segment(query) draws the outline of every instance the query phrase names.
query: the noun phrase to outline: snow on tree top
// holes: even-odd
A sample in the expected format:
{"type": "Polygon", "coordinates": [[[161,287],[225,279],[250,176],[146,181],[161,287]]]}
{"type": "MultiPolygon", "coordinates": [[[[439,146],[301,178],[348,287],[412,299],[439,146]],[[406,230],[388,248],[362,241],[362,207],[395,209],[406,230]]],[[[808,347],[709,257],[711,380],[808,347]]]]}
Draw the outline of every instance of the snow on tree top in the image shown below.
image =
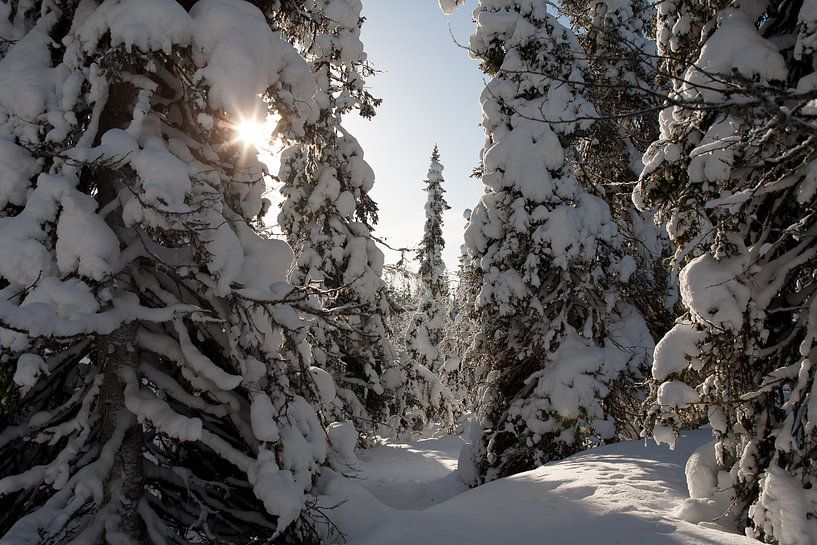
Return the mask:
{"type": "Polygon", "coordinates": [[[193,21],[183,7],[173,0],[106,0],[78,27],[77,34],[86,52],[90,52],[96,49],[100,38],[110,30],[111,45],[124,45],[129,52],[135,47],[145,52],[160,50],[169,55],[174,45],[189,45],[195,30],[193,21]]]}
{"type": "MultiPolygon", "coordinates": [[[[205,81],[210,88],[209,100],[213,106],[223,108],[233,117],[259,119],[266,117],[267,107],[260,97],[272,85],[277,91],[300,97],[312,97],[315,93],[315,83],[306,65],[296,52],[282,40],[279,33],[271,31],[262,12],[250,3],[239,0],[199,0],[189,13],[174,0],[130,0],[126,2],[108,0],[79,26],[77,35],[84,49],[89,52],[96,48],[101,37],[108,31],[113,45],[123,45],[129,50],[136,48],[146,52],[160,50],[170,54],[172,47],[192,45],[194,62],[200,67],[195,81],[205,81]]],[[[294,126],[317,115],[317,107],[307,99],[297,108],[302,120],[290,119],[294,126]]]]}
{"type": "Polygon", "coordinates": [[[731,75],[734,71],[747,78],[758,77],[766,81],[785,81],[788,73],[784,60],[779,51],[778,47],[758,33],[754,22],[747,13],[736,9],[728,9],[722,16],[721,25],[707,41],[694,65],[689,67],[686,76],[688,93],[699,93],[706,101],[718,100],[722,96],[720,92],[710,89],[724,86],[712,76],[716,74],[731,75]]]}
{"type": "MultiPolygon", "coordinates": [[[[189,14],[196,24],[193,40],[194,61],[201,68],[196,77],[205,80],[210,86],[209,100],[214,107],[222,107],[232,115],[241,118],[261,119],[266,117],[266,106],[259,96],[271,86],[275,86],[277,92],[300,97],[312,97],[315,93],[315,82],[307,67],[295,50],[283,41],[279,33],[271,31],[262,13],[257,7],[240,0],[199,0],[189,14]]],[[[298,108],[298,112],[303,118],[300,122],[317,117],[317,107],[308,99],[298,108]]],[[[297,120],[289,119],[290,123],[297,127],[297,120]]]]}

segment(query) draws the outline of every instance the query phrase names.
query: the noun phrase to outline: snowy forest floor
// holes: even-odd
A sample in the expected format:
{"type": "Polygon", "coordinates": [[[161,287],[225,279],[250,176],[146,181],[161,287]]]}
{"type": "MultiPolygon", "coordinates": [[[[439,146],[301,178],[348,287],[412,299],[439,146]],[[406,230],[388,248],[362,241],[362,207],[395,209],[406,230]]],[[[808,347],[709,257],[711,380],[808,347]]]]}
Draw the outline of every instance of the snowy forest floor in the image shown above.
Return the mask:
{"type": "MultiPolygon", "coordinates": [[[[663,446],[634,441],[605,446],[470,490],[457,476],[457,458],[464,441],[458,436],[435,437],[411,443],[387,442],[381,446],[360,452],[345,477],[331,475],[324,484],[323,506],[340,503],[329,515],[346,537],[347,545],[659,545],[758,545],[755,540],[725,531],[713,521],[693,525],[673,515],[688,496],[683,467],[693,451],[712,438],[707,430],[684,434],[674,452],[663,446]]],[[[712,512],[710,521],[722,514],[712,512]]]]}

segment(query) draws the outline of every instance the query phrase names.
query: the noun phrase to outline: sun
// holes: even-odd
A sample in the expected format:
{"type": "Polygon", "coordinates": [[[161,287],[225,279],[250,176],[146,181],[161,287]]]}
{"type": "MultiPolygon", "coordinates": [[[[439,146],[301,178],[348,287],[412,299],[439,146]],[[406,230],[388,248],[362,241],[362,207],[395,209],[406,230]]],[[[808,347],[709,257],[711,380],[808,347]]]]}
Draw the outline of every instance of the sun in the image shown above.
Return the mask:
{"type": "Polygon", "coordinates": [[[279,115],[269,114],[263,119],[252,117],[240,117],[239,122],[232,125],[234,136],[233,142],[241,145],[244,153],[252,153],[263,163],[267,165],[270,172],[277,171],[280,159],[280,154],[283,148],[283,142],[275,136],[274,131],[280,119],[279,115]]]}
{"type": "Polygon", "coordinates": [[[285,146],[283,141],[277,137],[275,130],[281,118],[278,114],[268,113],[265,118],[250,116],[240,116],[237,121],[229,125],[233,132],[232,144],[241,146],[241,153],[246,157],[252,156],[266,166],[266,172],[270,173],[277,172],[280,166],[280,156],[285,146]]]}
{"type": "Polygon", "coordinates": [[[272,116],[268,116],[264,121],[252,118],[242,119],[235,127],[236,139],[244,144],[245,147],[253,146],[256,150],[261,151],[270,149],[272,145],[271,140],[276,121],[272,116]]]}

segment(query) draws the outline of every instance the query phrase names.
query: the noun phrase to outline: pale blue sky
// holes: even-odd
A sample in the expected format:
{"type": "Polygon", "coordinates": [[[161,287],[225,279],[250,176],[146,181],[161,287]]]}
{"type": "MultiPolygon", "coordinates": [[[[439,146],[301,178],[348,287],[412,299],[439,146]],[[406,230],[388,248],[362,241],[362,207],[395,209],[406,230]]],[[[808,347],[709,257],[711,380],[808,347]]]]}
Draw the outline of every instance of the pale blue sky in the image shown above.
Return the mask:
{"type": "MultiPolygon", "coordinates": [[[[458,42],[466,45],[473,28],[471,14],[477,0],[470,0],[448,18],[440,10],[436,0],[364,0],[363,14],[367,18],[363,32],[363,40],[371,63],[382,72],[367,80],[372,93],[384,100],[375,117],[369,121],[350,115],[344,124],[359,140],[376,175],[372,196],[380,207],[380,220],[376,234],[394,246],[416,246],[422,234],[426,194],[423,189],[431,152],[435,143],[439,144],[447,199],[452,209],[445,217],[446,251],[444,257],[450,269],[456,270],[464,225],[463,210],[474,206],[482,192],[482,182],[469,176],[477,163],[484,136],[479,124],[481,116],[479,95],[484,85],[483,75],[466,50],[456,45],[449,32],[449,25],[458,42]]],[[[387,250],[387,262],[394,262],[399,257],[387,250]]]]}

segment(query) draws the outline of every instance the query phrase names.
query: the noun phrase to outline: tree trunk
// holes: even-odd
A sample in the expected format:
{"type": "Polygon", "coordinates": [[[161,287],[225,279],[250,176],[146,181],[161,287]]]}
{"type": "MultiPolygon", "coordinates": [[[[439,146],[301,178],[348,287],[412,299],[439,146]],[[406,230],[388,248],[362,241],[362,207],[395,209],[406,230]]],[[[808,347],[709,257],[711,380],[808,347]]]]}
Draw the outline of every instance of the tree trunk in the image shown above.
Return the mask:
{"type": "MultiPolygon", "coordinates": [[[[144,524],[136,509],[144,493],[143,450],[143,435],[141,425],[136,422],[135,417],[131,416],[127,422],[128,429],[122,443],[115,456],[114,463],[104,484],[104,505],[118,504],[116,511],[120,517],[118,531],[129,539],[132,544],[142,544],[147,542],[144,524]]],[[[120,377],[120,370],[128,368],[136,370],[138,363],[138,353],[135,346],[137,325],[134,321],[124,324],[111,334],[100,339],[98,346],[98,354],[100,369],[104,376],[99,395],[99,409],[101,413],[100,444],[104,445],[112,438],[117,429],[117,424],[122,422],[120,415],[126,410],[124,402],[124,385],[120,377]]]]}

